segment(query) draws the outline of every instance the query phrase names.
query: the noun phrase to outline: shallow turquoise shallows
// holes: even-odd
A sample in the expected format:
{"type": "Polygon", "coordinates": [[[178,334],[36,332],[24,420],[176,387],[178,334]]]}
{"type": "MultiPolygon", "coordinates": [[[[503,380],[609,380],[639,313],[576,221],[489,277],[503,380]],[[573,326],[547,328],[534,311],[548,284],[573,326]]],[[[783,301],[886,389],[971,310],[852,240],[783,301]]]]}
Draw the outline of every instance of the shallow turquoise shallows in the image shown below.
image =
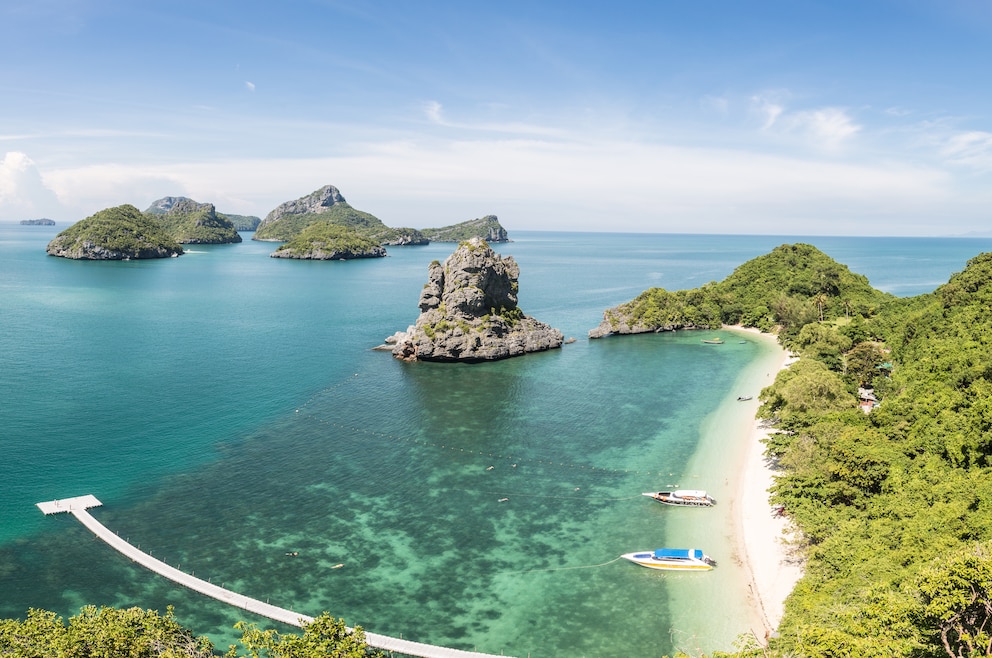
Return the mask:
{"type": "Polygon", "coordinates": [[[785,242],[809,242],[898,296],[929,292],[992,241],[511,232],[515,242],[494,247],[519,261],[522,310],[578,339],[559,350],[486,365],[406,364],[371,348],[414,322],[429,262],[447,257],[454,244],[389,249],[389,259],[319,263],[269,259],[272,243],[193,247],[178,259],[131,262],[76,262],[45,256],[44,246],[61,227],[0,226],[0,617],[22,617],[30,606],[70,615],[87,603],[160,609],[172,603],[181,622],[226,648],[240,612],[185,590],[126,561],[67,516],[43,517],[35,502],[93,493],[105,504],[91,512],[106,525],[160,559],[240,592],[311,616],[325,611],[377,633],[448,646],[521,656],[658,656],[679,649],[729,649],[735,636],[749,629],[746,585],[733,551],[729,510],[740,446],[719,444],[742,420],[718,412],[739,396],[745,372],[774,348],[724,332],[724,345],[702,345],[699,334],[683,333],[586,340],[605,310],[655,285],[678,290],[725,278],[736,266],[785,242]],[[721,563],[712,573],[656,573],[616,559],[621,553],[665,547],[701,548],[721,563]],[[723,498],[713,510],[666,509],[639,494],[675,485],[716,491],[723,498]]]}

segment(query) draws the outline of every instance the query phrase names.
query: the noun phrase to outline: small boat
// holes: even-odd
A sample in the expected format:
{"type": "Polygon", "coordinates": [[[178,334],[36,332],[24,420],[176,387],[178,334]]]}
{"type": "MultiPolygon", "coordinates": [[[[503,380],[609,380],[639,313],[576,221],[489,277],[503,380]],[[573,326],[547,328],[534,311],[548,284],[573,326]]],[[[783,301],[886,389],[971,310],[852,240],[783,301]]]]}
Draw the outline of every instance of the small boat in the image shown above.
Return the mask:
{"type": "Polygon", "coordinates": [[[752,400],[753,396],[748,395],[746,396],[738,396],[737,401],[747,401],[752,400]]]}
{"type": "Polygon", "coordinates": [[[723,344],[724,340],[720,338],[716,337],[715,338],[707,339],[702,339],[701,343],[708,344],[723,344]]]}
{"type": "Polygon", "coordinates": [[[639,552],[624,554],[621,557],[635,563],[648,568],[663,570],[692,571],[705,571],[712,570],[716,565],[716,561],[704,554],[701,549],[679,549],[661,548],[653,551],[639,552]]]}
{"type": "Polygon", "coordinates": [[[664,504],[680,506],[712,506],[716,504],[715,499],[710,496],[703,490],[676,490],[672,491],[646,492],[641,495],[650,497],[664,504]]]}

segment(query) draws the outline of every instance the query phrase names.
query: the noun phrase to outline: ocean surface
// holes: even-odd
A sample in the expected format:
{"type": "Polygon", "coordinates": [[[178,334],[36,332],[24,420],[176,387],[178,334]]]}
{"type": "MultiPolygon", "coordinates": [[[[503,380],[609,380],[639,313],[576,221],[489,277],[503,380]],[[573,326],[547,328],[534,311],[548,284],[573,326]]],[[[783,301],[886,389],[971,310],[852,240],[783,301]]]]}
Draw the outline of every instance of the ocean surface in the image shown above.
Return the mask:
{"type": "Polygon", "coordinates": [[[992,250],[992,239],[867,238],[510,232],[515,242],[493,246],[520,263],[520,307],[578,340],[558,350],[490,364],[407,364],[371,348],[414,322],[429,262],[446,258],[456,245],[390,248],[388,259],[317,263],[270,259],[271,242],[192,247],[179,259],[130,262],[79,262],[47,257],[43,248],[61,227],[0,226],[0,617],[23,617],[28,608],[46,608],[68,617],[87,604],[174,608],[180,621],[225,649],[238,619],[279,627],[174,585],[124,559],[67,515],[43,517],[36,502],[92,493],[104,503],[93,516],[155,557],[245,594],[312,616],[325,610],[369,631],[447,646],[520,656],[660,656],[671,652],[725,649],[750,626],[746,581],[733,549],[729,517],[742,423],[735,396],[761,390],[752,368],[775,351],[765,342],[724,331],[725,345],[703,345],[693,332],[587,340],[605,310],[653,286],[682,290],[721,279],[742,263],[783,243],[809,242],[868,278],[874,286],[904,297],[931,291],[978,253],[992,250]],[[616,560],[621,553],[690,543],[719,559],[713,573],[672,575],[616,560]],[[672,510],[639,495],[673,485],[714,490],[722,502],[711,510],[672,510]]]}

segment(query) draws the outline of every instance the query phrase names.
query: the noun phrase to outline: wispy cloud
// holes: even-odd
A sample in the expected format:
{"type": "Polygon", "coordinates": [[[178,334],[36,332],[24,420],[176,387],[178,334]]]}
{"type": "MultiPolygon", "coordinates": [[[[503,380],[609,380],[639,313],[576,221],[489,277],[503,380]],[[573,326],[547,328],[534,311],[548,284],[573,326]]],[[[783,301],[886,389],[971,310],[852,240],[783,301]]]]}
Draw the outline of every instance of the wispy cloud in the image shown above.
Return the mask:
{"type": "Polygon", "coordinates": [[[941,150],[941,155],[949,162],[959,165],[965,165],[979,169],[986,170],[992,169],[992,133],[981,131],[970,131],[951,136],[941,150]]]}
{"type": "Polygon", "coordinates": [[[245,81],[245,86],[250,92],[254,92],[256,88],[256,86],[253,82],[249,81],[245,81]]]}

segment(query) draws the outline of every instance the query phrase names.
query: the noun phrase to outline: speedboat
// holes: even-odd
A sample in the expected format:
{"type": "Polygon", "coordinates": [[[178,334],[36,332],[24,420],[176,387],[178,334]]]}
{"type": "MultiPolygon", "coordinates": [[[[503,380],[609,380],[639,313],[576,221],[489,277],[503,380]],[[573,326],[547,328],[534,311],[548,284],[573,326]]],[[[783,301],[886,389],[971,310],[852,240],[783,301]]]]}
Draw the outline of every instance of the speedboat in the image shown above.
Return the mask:
{"type": "Polygon", "coordinates": [[[641,494],[667,505],[706,507],[715,505],[717,501],[702,490],[675,490],[673,491],[647,492],[641,494]]]}
{"type": "Polygon", "coordinates": [[[621,557],[635,563],[648,568],[663,570],[694,571],[705,571],[712,570],[717,563],[700,549],[682,549],[660,548],[653,551],[638,552],[623,554],[621,557]]]}

